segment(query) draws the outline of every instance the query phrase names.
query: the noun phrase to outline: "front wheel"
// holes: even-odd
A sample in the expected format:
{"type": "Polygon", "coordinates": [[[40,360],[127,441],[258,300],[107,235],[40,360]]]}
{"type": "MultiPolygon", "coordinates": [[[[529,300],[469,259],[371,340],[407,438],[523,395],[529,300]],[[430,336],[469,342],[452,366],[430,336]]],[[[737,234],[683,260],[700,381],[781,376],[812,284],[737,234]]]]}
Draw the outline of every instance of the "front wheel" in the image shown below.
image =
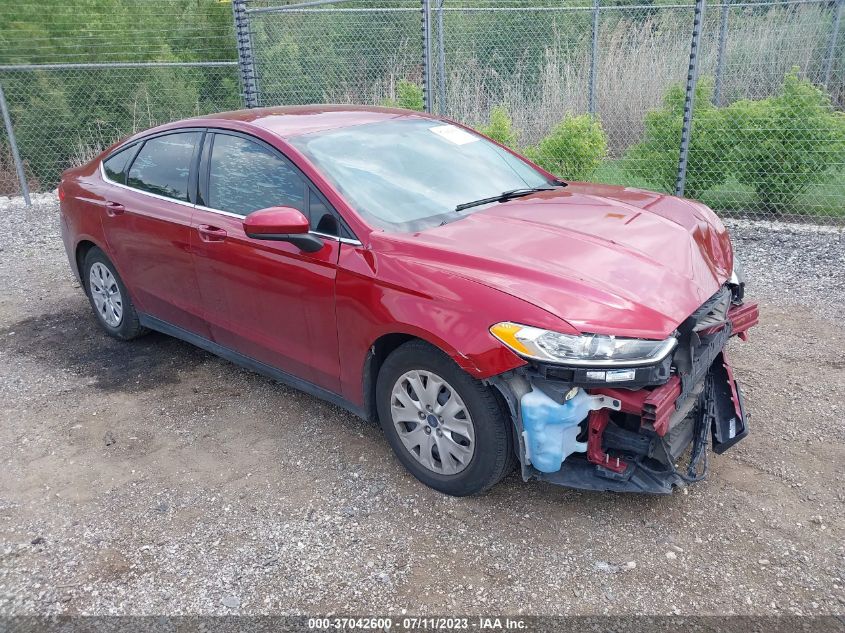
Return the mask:
{"type": "Polygon", "coordinates": [[[421,341],[412,341],[397,348],[384,362],[377,379],[377,404],[380,422],[388,441],[401,462],[420,481],[441,492],[455,496],[463,496],[484,492],[514,468],[515,460],[510,419],[493,390],[471,377],[438,349],[421,341]]]}

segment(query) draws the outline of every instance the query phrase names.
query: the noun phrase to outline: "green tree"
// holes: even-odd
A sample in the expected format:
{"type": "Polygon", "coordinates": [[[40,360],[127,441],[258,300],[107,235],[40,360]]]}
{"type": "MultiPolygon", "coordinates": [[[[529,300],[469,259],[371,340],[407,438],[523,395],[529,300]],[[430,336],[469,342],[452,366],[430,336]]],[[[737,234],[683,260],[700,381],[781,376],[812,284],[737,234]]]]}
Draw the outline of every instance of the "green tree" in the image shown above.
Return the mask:
{"type": "MultiPolygon", "coordinates": [[[[75,69],[5,72],[1,76],[21,153],[36,188],[55,185],[63,169],[89,158],[119,138],[145,127],[201,113],[242,107],[235,68],[166,68],[141,67],[137,68],[75,69]]],[[[81,0],[72,4],[49,1],[40,3],[24,2],[0,7],[0,62],[5,63],[234,60],[237,55],[232,34],[231,3],[214,0],[163,0],[151,3],[134,0],[81,0]]]]}

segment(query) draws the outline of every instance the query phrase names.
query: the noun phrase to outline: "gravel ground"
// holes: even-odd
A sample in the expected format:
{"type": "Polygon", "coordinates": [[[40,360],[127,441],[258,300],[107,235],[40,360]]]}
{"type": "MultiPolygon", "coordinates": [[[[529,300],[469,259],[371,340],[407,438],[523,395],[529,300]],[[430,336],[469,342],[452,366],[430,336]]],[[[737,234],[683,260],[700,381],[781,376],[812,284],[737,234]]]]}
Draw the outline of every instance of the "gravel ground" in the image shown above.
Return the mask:
{"type": "Polygon", "coordinates": [[[0,234],[0,465],[0,614],[220,614],[224,613],[541,614],[826,614],[845,612],[845,559],[842,476],[845,351],[845,242],[836,230],[735,222],[732,230],[755,296],[762,302],[762,321],[747,344],[732,343],[733,358],[753,416],[751,436],[724,455],[712,457],[710,479],[667,498],[585,493],[509,478],[483,497],[451,499],[419,485],[393,458],[378,428],[332,406],[248,372],[173,339],[154,334],[126,345],[100,334],[80,289],[71,278],[57,229],[57,206],[53,195],[43,195],[29,211],[19,201],[0,198],[0,209],[10,228],[0,234]]]}

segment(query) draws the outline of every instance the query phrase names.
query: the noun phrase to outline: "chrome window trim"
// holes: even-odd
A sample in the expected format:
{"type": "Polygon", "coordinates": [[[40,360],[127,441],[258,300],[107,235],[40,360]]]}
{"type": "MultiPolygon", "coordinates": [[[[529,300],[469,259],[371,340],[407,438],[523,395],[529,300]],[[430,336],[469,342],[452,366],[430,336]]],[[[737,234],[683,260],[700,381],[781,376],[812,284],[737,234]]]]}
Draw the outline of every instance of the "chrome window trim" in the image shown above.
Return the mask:
{"type": "MultiPolygon", "coordinates": [[[[161,200],[200,210],[238,219],[242,219],[247,216],[208,207],[202,205],[194,204],[188,201],[184,201],[139,189],[111,180],[106,174],[104,167],[104,159],[98,164],[102,179],[112,185],[137,193],[161,200]]],[[[347,245],[360,247],[363,244],[358,240],[331,235],[315,231],[310,231],[308,233],[324,239],[329,239],[347,245]]]]}
{"type": "Polygon", "coordinates": [[[215,213],[221,215],[238,219],[244,219],[246,216],[243,215],[216,209],[197,204],[193,206],[199,210],[215,213]]]}
{"type": "MultiPolygon", "coordinates": [[[[208,207],[201,205],[196,205],[186,201],[182,201],[157,194],[134,188],[124,184],[116,182],[108,178],[104,170],[103,162],[101,161],[99,166],[101,175],[104,180],[110,184],[131,191],[165,201],[174,203],[194,209],[205,211],[237,219],[243,219],[245,216],[208,207]]],[[[362,246],[361,242],[357,240],[335,236],[315,231],[309,231],[310,234],[326,239],[334,240],[340,243],[355,246],[362,246]]]]}
{"type": "Polygon", "coordinates": [[[342,244],[345,244],[355,246],[362,246],[362,244],[359,240],[355,239],[347,238],[331,235],[316,231],[309,231],[309,235],[310,234],[323,238],[332,240],[337,241],[342,244]]]}
{"type": "MultiPolygon", "coordinates": [[[[311,230],[309,234],[319,237],[336,241],[346,244],[360,246],[362,245],[360,241],[347,238],[344,238],[311,230]]],[[[201,205],[193,205],[196,209],[222,215],[228,217],[232,217],[238,219],[244,219],[246,216],[212,208],[201,205]]]]}

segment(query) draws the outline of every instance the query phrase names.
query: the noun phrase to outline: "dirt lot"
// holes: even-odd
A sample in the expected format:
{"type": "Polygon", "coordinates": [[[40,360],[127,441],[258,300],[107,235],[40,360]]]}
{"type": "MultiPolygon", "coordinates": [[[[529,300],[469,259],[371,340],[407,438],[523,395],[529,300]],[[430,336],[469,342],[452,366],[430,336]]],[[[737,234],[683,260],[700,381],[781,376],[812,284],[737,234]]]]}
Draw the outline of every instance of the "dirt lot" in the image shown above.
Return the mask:
{"type": "Polygon", "coordinates": [[[421,486],[396,463],[376,426],[177,341],[156,334],[125,345],[100,334],[83,294],[71,278],[57,232],[56,203],[46,195],[28,212],[17,202],[0,199],[7,226],[0,239],[0,614],[47,613],[311,613],[320,612],[562,614],[647,613],[715,614],[842,613],[845,609],[845,564],[842,417],[845,409],[845,242],[837,232],[743,225],[735,227],[735,242],[764,315],[749,344],[732,343],[733,356],[752,416],[752,435],[728,453],[712,458],[710,479],[667,498],[583,493],[510,478],[481,498],[451,499],[421,486]]]}

